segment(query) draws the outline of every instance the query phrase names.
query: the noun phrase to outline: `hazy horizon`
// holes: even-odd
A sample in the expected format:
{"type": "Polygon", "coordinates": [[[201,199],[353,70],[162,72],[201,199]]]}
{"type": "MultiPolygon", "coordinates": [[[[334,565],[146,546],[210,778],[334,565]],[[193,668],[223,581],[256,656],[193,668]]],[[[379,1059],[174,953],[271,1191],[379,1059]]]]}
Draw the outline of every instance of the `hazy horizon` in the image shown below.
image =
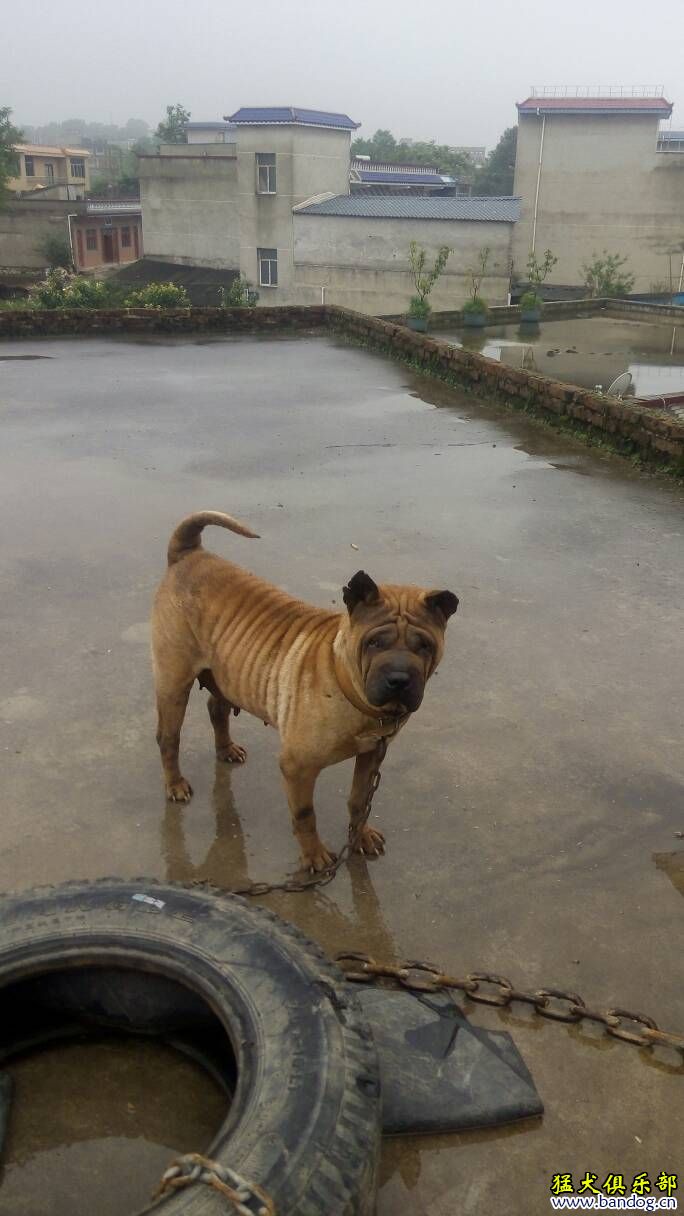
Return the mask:
{"type": "Polygon", "coordinates": [[[74,118],[123,125],[128,118],[143,118],[154,128],[170,103],[181,102],[196,120],[215,120],[243,105],[295,105],[343,111],[362,124],[360,135],[369,136],[378,128],[389,128],[397,138],[433,139],[440,143],[493,146],[504,129],[517,121],[515,103],[529,94],[531,85],[661,85],[675,109],[671,125],[684,129],[684,83],[681,78],[681,47],[684,43],[684,7],[679,0],[663,0],[655,14],[634,0],[578,0],[572,7],[522,0],[516,6],[493,0],[487,10],[455,12],[445,0],[426,0],[421,4],[348,1],[343,10],[326,0],[302,0],[295,11],[269,0],[248,8],[230,10],[216,0],[197,0],[191,11],[177,0],[121,0],[105,13],[89,2],[74,0],[67,11],[39,0],[26,0],[14,12],[1,56],[3,88],[0,104],[12,106],[16,125],[37,125],[74,118]]]}

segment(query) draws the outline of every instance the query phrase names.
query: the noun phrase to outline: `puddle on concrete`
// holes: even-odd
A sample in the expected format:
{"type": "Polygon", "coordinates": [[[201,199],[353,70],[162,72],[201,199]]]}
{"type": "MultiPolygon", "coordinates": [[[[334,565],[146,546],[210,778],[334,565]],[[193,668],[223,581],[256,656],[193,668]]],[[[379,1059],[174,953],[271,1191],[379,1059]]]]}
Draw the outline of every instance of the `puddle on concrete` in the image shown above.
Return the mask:
{"type": "Polygon", "coordinates": [[[225,1117],[227,1095],[197,1063],[160,1042],[125,1038],[111,1039],[50,1047],[10,1062],[5,1068],[13,1078],[14,1088],[0,1190],[0,1216],[128,1216],[146,1206],[164,1170],[178,1152],[206,1151],[225,1117]]]}
{"type": "Polygon", "coordinates": [[[651,324],[641,321],[621,321],[598,317],[591,318],[543,321],[537,327],[514,324],[488,327],[484,332],[475,333],[459,330],[448,333],[437,332],[436,336],[516,368],[522,368],[590,389],[599,384],[606,390],[617,376],[627,371],[632,375],[635,396],[684,391],[684,325],[651,324]]]}
{"type": "Polygon", "coordinates": [[[0,355],[0,361],[27,361],[43,359],[50,359],[55,356],[49,356],[34,354],[14,355],[0,355]]]}

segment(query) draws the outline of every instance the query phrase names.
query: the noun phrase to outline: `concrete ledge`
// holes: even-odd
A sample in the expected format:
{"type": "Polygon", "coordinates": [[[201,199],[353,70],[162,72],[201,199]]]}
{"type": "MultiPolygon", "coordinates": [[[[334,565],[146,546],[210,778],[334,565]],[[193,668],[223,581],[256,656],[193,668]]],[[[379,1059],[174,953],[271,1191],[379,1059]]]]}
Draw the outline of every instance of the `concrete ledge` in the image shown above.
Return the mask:
{"type": "MultiPolygon", "coordinates": [[[[568,318],[583,318],[601,314],[616,319],[623,319],[627,316],[636,319],[671,322],[684,325],[684,308],[680,307],[646,302],[608,298],[588,298],[545,302],[541,321],[568,318]]],[[[434,311],[430,317],[430,331],[436,331],[463,325],[463,314],[461,310],[434,311]]],[[[521,310],[519,305],[493,306],[489,308],[489,324],[493,326],[520,321],[521,310]]],[[[406,324],[406,314],[384,315],[378,319],[397,324],[406,324]]]]}
{"type": "MultiPolygon", "coordinates": [[[[543,320],[551,320],[572,317],[588,317],[604,311],[607,301],[591,298],[593,299],[556,301],[545,303],[543,311],[543,320]]],[[[431,331],[452,328],[463,324],[463,314],[461,310],[433,311],[429,323],[431,331]]],[[[493,326],[520,320],[521,309],[519,305],[497,305],[489,308],[489,324],[493,326]]],[[[392,323],[406,325],[406,314],[383,315],[380,319],[392,323]]]]}

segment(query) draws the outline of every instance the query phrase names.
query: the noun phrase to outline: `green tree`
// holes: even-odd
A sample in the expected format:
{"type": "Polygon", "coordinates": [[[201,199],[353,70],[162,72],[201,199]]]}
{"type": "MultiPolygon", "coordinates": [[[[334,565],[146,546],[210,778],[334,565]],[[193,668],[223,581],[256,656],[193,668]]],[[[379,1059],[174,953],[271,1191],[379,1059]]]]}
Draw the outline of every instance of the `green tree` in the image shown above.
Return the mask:
{"type": "Polygon", "coordinates": [[[22,141],[23,132],[12,124],[11,119],[12,111],[10,107],[0,107],[0,205],[7,198],[7,181],[18,173],[18,155],[14,151],[13,145],[22,141]]]}
{"type": "Polygon", "coordinates": [[[617,254],[609,254],[605,249],[601,255],[593,253],[592,261],[582,266],[584,276],[584,283],[590,296],[602,298],[609,297],[621,297],[629,295],[634,285],[635,280],[634,276],[624,270],[628,259],[617,254]]]}
{"type": "Polygon", "coordinates": [[[474,184],[474,190],[478,195],[495,196],[511,195],[513,191],[517,140],[517,127],[512,127],[505,130],[495,148],[488,154],[485,164],[477,173],[474,184]]]}
{"type": "Polygon", "coordinates": [[[446,145],[440,145],[432,141],[419,141],[403,138],[397,141],[390,131],[381,128],[369,139],[358,138],[353,141],[351,149],[352,156],[370,156],[372,161],[392,164],[407,163],[438,167],[443,173],[468,181],[472,179],[474,172],[472,161],[466,154],[455,152],[446,145]]]}
{"type": "Polygon", "coordinates": [[[161,121],[158,125],[155,133],[160,142],[178,144],[187,142],[186,137],[185,127],[191,115],[179,102],[174,105],[166,105],[166,119],[161,121]]]}

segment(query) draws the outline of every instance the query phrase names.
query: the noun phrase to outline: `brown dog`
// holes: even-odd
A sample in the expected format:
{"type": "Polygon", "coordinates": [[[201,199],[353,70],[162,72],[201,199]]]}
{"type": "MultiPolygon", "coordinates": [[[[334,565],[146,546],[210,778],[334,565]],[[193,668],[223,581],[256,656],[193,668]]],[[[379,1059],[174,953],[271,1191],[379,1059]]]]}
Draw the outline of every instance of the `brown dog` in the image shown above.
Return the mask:
{"type": "MultiPolygon", "coordinates": [[[[229,737],[229,716],[243,708],[279,730],[282,746],[280,760],[294,829],[305,866],[314,872],[326,869],[334,859],[317,834],[313,803],[314,784],[322,769],[353,756],[357,758],[348,806],[352,830],[364,811],[377,740],[397,729],[421,704],[425,684],[442,658],[446,622],[459,603],[451,591],[428,591],[413,586],[377,585],[363,570],[356,573],[342,592],[348,615],[311,607],[201,547],[201,531],[211,523],[248,537],[257,537],[249,528],[224,513],[206,511],[189,516],[178,525],[168,545],[168,570],[158,590],[153,608],[152,639],[158,713],[158,737],[169,800],[187,802],[193,791],[178,766],[180,732],[193,680],[210,691],[208,706],[219,759],[242,763],[247,753],[229,737]]],[[[383,833],[366,825],[356,846],[364,853],[383,852],[383,833]]]]}

